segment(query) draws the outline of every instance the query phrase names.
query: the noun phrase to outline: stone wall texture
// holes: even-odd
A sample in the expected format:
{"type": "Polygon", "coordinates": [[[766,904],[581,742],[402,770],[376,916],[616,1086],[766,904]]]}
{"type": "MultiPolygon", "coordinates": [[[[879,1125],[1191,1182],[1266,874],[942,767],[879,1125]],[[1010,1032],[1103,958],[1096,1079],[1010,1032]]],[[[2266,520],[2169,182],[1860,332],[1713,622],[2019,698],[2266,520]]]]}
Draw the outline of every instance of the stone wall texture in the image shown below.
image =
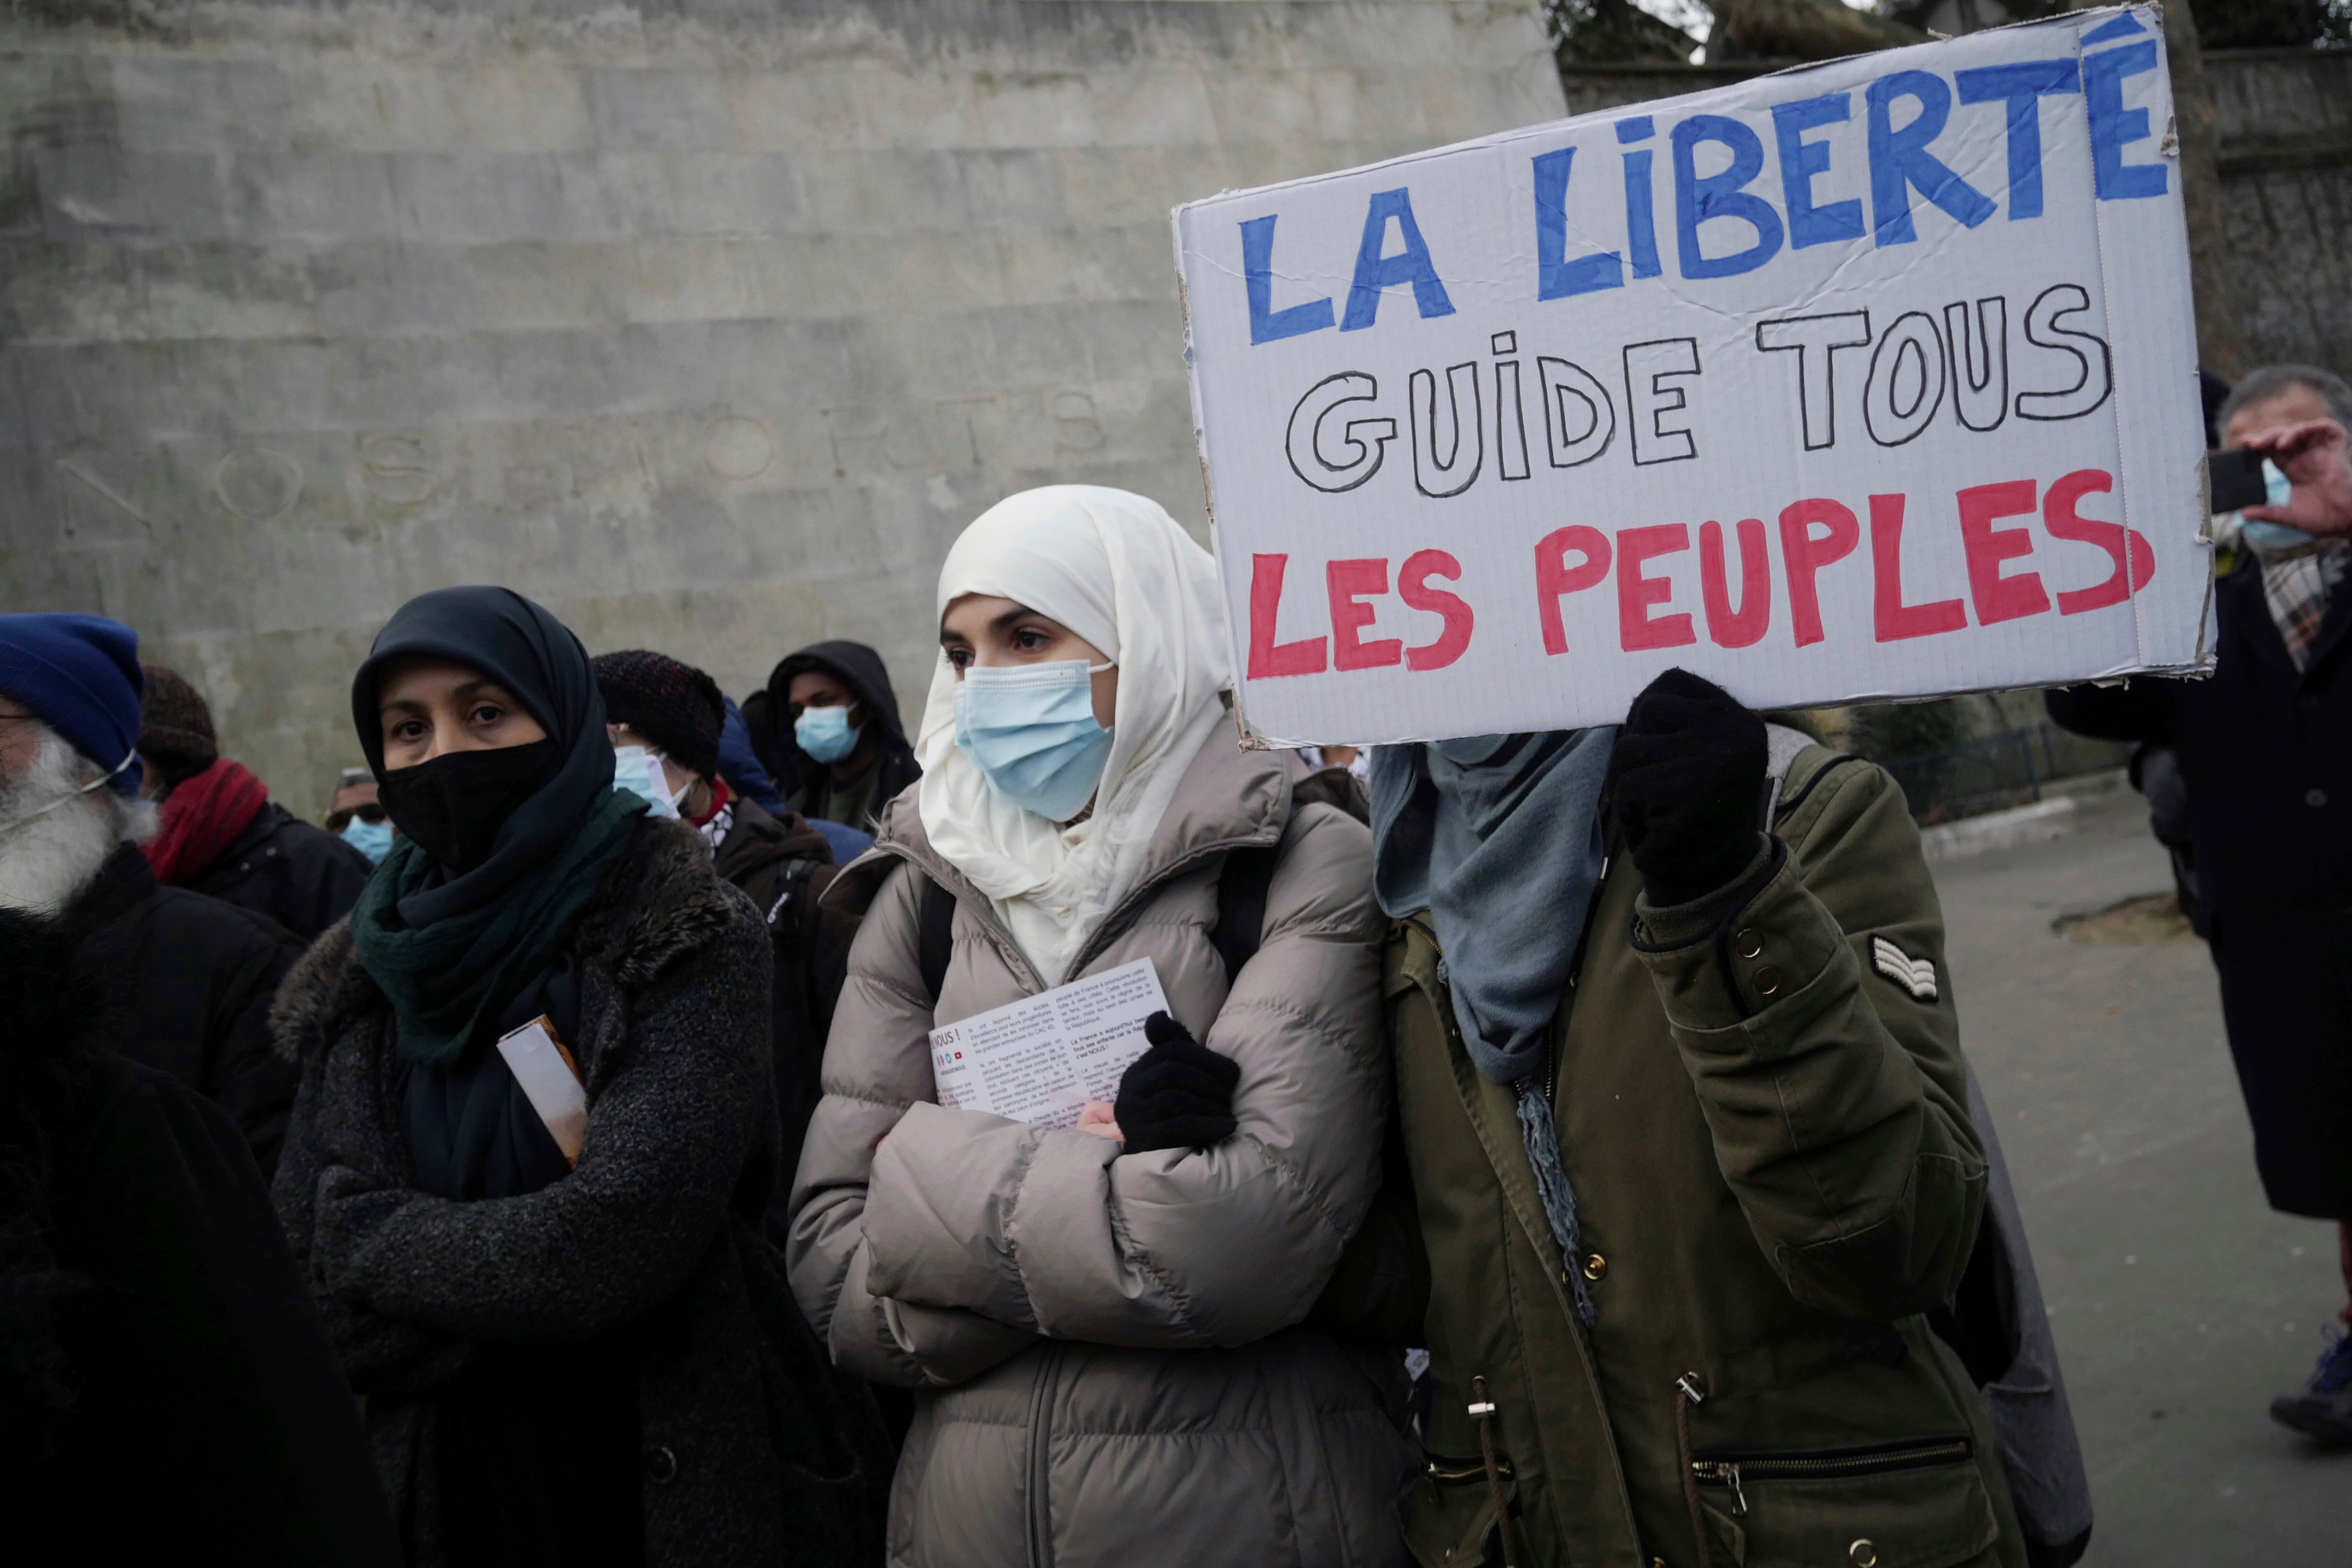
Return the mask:
{"type": "Polygon", "coordinates": [[[935,569],[959,528],[1000,496],[1043,482],[1089,481],[1137,489],[1202,527],[1168,210],[1187,198],[1350,165],[1559,115],[1563,99],[1531,0],[826,0],[394,5],[254,0],[131,5],[19,0],[0,22],[0,604],[113,615],[209,694],[226,742],[299,811],[319,810],[336,769],[353,761],[348,678],[388,611],[416,592],[450,583],[501,581],[549,603],[594,650],[647,645],[704,665],[740,695],[795,645],[845,636],[882,648],[913,716],[933,657],[935,569]]]}
{"type": "Polygon", "coordinates": [[[2204,60],[2214,103],[2231,255],[2244,279],[2246,345],[2253,363],[2311,362],[2352,377],[2352,50],[2209,52],[2204,60]]]}

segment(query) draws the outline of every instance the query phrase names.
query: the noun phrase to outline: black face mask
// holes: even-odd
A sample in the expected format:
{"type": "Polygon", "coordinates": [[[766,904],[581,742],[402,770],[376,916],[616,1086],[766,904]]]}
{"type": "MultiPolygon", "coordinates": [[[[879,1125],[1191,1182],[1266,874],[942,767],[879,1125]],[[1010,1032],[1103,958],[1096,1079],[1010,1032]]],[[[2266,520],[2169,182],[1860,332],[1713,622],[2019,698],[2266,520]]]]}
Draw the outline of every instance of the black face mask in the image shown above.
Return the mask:
{"type": "Polygon", "coordinates": [[[454,873],[469,872],[488,859],[495,835],[509,816],[546,781],[562,757],[552,738],[517,746],[449,752],[411,767],[384,772],[379,788],[380,802],[394,825],[435,860],[454,873]]]}

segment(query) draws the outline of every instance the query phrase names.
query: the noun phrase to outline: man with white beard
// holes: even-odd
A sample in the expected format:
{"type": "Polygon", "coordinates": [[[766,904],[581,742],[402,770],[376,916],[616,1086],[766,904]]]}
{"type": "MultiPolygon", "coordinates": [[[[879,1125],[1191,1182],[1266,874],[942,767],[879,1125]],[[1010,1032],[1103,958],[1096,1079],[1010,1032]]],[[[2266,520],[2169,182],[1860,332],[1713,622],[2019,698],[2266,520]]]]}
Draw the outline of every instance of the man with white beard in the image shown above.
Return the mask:
{"type": "Polygon", "coordinates": [[[271,1047],[266,1016],[278,982],[300,950],[293,936],[266,918],[185,889],[160,887],[138,845],[155,831],[155,809],[136,798],[142,679],[133,630],[108,619],[73,614],[0,615],[0,906],[55,919],[110,1004],[100,1037],[130,1058],[167,1073],[220,1105],[236,1121],[265,1175],[274,1167],[297,1080],[271,1047]]]}

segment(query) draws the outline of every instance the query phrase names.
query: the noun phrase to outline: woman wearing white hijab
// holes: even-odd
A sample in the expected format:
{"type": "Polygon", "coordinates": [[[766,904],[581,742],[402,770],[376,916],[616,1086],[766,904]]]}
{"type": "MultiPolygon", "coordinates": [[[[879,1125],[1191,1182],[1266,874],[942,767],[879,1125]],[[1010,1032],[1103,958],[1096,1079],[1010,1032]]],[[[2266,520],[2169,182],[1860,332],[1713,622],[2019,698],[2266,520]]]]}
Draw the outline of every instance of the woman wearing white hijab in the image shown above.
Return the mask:
{"type": "Polygon", "coordinates": [[[1305,769],[1292,753],[1243,750],[1227,705],[1228,648],[1213,561],[1158,505],[1116,489],[1058,486],[1011,497],[971,524],[949,555],[938,590],[943,650],[918,742],[926,775],[885,811],[875,851],[842,874],[830,898],[864,910],[793,1197],[791,1275],[803,1309],[845,1369],[920,1392],[894,1491],[889,1548],[894,1564],[1403,1563],[1393,1503],[1418,1459],[1398,1427],[1394,1362],[1302,1326],[1372,1200],[1387,1094],[1368,830],[1340,809],[1293,797],[1305,769]],[[1139,957],[1151,959],[1170,1006],[1115,1101],[1059,1130],[938,1105],[929,1031],[1139,957]],[[1230,978],[1213,931],[1228,855],[1271,849],[1259,943],[1230,978]],[[950,895],[952,945],[927,963],[926,904],[950,895]]]}

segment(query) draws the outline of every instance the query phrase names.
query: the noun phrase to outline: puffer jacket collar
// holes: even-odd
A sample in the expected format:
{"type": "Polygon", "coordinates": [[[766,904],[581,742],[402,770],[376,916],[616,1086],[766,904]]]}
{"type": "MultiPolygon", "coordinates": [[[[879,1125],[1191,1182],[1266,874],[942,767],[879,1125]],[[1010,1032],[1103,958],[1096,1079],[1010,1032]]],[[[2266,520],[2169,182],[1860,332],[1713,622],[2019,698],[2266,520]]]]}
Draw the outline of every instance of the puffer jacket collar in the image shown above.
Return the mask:
{"type": "MultiPolygon", "coordinates": [[[[1163,884],[1211,858],[1244,848],[1271,846],[1279,840],[1290,816],[1293,782],[1286,752],[1243,749],[1230,722],[1213,730],[1191,762],[1150,843],[1136,885],[1087,940],[1072,966],[1074,975],[1115,940],[1163,884]]],[[[862,915],[895,863],[903,859],[952,892],[1019,974],[1042,990],[1044,984],[984,894],[932,847],[920,818],[918,784],[900,793],[883,811],[875,846],[841,873],[823,898],[824,906],[862,915]]]]}
{"type": "MultiPolygon", "coordinates": [[[[677,959],[717,939],[728,926],[730,901],[741,898],[714,875],[709,850],[697,832],[680,823],[647,817],[641,823],[625,851],[607,872],[595,898],[582,917],[571,944],[573,954],[609,972],[625,991],[645,987],[677,959]]],[[[287,975],[271,1010],[271,1031],[279,1053],[296,1061],[327,1048],[352,1019],[390,1004],[357,960],[347,916],[327,931],[287,975]]]]}

